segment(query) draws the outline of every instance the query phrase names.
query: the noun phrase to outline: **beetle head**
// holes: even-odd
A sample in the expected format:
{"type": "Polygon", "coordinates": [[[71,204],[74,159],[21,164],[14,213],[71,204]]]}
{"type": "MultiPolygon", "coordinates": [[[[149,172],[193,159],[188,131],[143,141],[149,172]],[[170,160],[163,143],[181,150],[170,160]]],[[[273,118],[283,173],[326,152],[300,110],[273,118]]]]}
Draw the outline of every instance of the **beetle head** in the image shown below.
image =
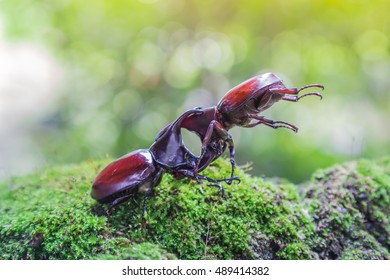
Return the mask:
{"type": "Polygon", "coordinates": [[[267,109],[283,97],[283,94],[271,91],[269,89],[284,89],[285,87],[278,76],[272,73],[266,73],[251,78],[235,87],[226,93],[224,97],[220,101],[216,107],[216,113],[218,121],[227,129],[229,129],[235,125],[242,126],[248,125],[250,121],[246,116],[248,114],[256,114],[267,109]]]}

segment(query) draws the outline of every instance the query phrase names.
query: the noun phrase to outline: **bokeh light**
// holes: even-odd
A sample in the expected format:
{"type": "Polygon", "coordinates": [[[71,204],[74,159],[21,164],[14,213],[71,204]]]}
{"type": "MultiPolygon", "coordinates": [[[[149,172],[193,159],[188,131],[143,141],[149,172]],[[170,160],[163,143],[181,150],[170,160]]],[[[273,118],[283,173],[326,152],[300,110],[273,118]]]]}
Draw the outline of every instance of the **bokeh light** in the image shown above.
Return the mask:
{"type": "MultiPolygon", "coordinates": [[[[198,106],[212,106],[232,87],[254,75],[270,71],[280,76],[288,87],[298,87],[311,83],[325,84],[324,99],[306,98],[297,103],[280,102],[264,113],[266,117],[289,122],[300,127],[298,135],[286,130],[273,130],[265,126],[251,129],[235,128],[231,130],[236,144],[238,164],[254,163],[252,172],[257,175],[285,177],[296,182],[306,180],[314,170],[338,162],[363,157],[374,158],[390,153],[390,127],[388,123],[390,115],[390,21],[388,17],[390,2],[384,0],[308,1],[300,0],[250,1],[194,1],[165,0],[113,1],[106,0],[86,1],[62,0],[5,0],[0,2],[0,178],[40,169],[49,165],[101,158],[107,155],[116,157],[136,149],[149,147],[159,130],[186,110],[198,106]]],[[[195,135],[185,134],[185,140],[194,152],[201,146],[195,135]]]]}

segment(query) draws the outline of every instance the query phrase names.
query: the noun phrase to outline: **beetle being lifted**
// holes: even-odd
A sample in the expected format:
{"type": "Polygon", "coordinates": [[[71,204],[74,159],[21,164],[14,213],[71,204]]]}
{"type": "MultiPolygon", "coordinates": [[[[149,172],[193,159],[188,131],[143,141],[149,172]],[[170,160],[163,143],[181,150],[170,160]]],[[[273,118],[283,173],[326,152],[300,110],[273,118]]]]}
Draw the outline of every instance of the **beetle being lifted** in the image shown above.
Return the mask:
{"type": "Polygon", "coordinates": [[[195,108],[187,111],[176,120],[160,131],[149,150],[138,150],[126,155],[107,166],[96,178],[92,187],[92,197],[102,203],[110,203],[109,209],[127,200],[141,189],[147,189],[144,201],[144,210],[146,206],[146,199],[156,185],[158,185],[164,172],[172,173],[175,178],[180,179],[186,177],[192,178],[200,182],[206,180],[212,185],[218,186],[223,194],[223,189],[219,182],[231,183],[239,178],[234,176],[235,161],[234,157],[235,153],[233,140],[228,130],[235,126],[252,127],[263,124],[276,129],[282,127],[290,129],[295,132],[299,131],[297,127],[286,122],[267,119],[259,114],[270,107],[276,102],[282,100],[296,102],[304,97],[313,95],[322,98],[321,93],[313,92],[298,96],[301,91],[308,88],[325,88],[319,84],[308,85],[301,88],[287,88],[275,74],[267,73],[253,77],[237,86],[225,94],[216,106],[205,108],[195,108]],[[215,179],[198,174],[223,153],[228,146],[232,168],[231,178],[215,179]],[[183,144],[180,128],[184,128],[198,135],[202,143],[200,157],[195,156],[183,144]]]}
{"type": "Polygon", "coordinates": [[[317,92],[312,92],[299,96],[298,95],[302,90],[314,87],[323,89],[324,87],[319,84],[308,85],[299,89],[295,88],[286,88],[280,79],[274,74],[270,73],[256,76],[246,81],[235,87],[225,94],[216,106],[203,109],[203,114],[198,114],[187,117],[183,122],[182,127],[197,134],[200,138],[202,142],[202,151],[200,156],[194,169],[195,176],[198,171],[198,167],[208,161],[208,164],[220,156],[228,143],[230,154],[230,159],[232,166],[232,172],[231,177],[233,177],[235,164],[234,155],[234,146],[231,135],[227,131],[235,126],[252,127],[262,124],[269,126],[275,129],[282,127],[290,129],[295,132],[299,131],[297,127],[286,122],[269,120],[259,114],[270,107],[279,100],[283,100],[296,102],[306,96],[314,95],[319,96],[322,100],[322,95],[317,92]]]}

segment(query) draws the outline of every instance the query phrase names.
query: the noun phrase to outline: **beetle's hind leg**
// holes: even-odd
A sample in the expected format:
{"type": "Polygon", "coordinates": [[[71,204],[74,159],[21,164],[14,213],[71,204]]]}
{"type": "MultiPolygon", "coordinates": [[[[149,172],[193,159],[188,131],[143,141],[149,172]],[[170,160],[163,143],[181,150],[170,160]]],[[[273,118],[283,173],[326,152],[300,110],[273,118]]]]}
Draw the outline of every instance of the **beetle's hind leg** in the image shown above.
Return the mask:
{"type": "Polygon", "coordinates": [[[120,197],[111,202],[108,206],[107,210],[105,211],[107,216],[110,216],[110,214],[114,208],[118,205],[123,203],[130,199],[130,198],[135,195],[133,193],[128,195],[120,197]]]}

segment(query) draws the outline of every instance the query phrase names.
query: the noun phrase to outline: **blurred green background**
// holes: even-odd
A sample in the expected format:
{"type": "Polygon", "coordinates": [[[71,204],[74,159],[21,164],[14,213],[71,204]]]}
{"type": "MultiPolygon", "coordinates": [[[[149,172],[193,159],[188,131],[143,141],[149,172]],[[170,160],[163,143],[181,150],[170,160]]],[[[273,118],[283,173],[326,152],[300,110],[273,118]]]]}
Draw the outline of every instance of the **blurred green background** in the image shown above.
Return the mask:
{"type": "MultiPolygon", "coordinates": [[[[301,129],[297,135],[286,129],[273,130],[263,125],[252,129],[237,128],[231,129],[236,145],[236,158],[239,166],[252,161],[252,174],[285,177],[295,182],[306,180],[313,170],[338,162],[364,157],[371,158],[390,153],[390,147],[390,34],[390,1],[335,0],[311,1],[296,0],[248,1],[118,0],[73,1],[69,0],[1,0],[0,5],[0,177],[37,170],[45,166],[101,158],[108,156],[116,157],[136,149],[149,147],[159,130],[190,107],[215,105],[228,89],[254,75],[270,71],[280,76],[288,87],[298,87],[311,83],[325,84],[324,100],[309,96],[298,103],[280,102],[263,114],[268,118],[290,122],[301,129]]],[[[197,136],[185,133],[185,141],[197,154],[200,146],[197,136]]]]}

